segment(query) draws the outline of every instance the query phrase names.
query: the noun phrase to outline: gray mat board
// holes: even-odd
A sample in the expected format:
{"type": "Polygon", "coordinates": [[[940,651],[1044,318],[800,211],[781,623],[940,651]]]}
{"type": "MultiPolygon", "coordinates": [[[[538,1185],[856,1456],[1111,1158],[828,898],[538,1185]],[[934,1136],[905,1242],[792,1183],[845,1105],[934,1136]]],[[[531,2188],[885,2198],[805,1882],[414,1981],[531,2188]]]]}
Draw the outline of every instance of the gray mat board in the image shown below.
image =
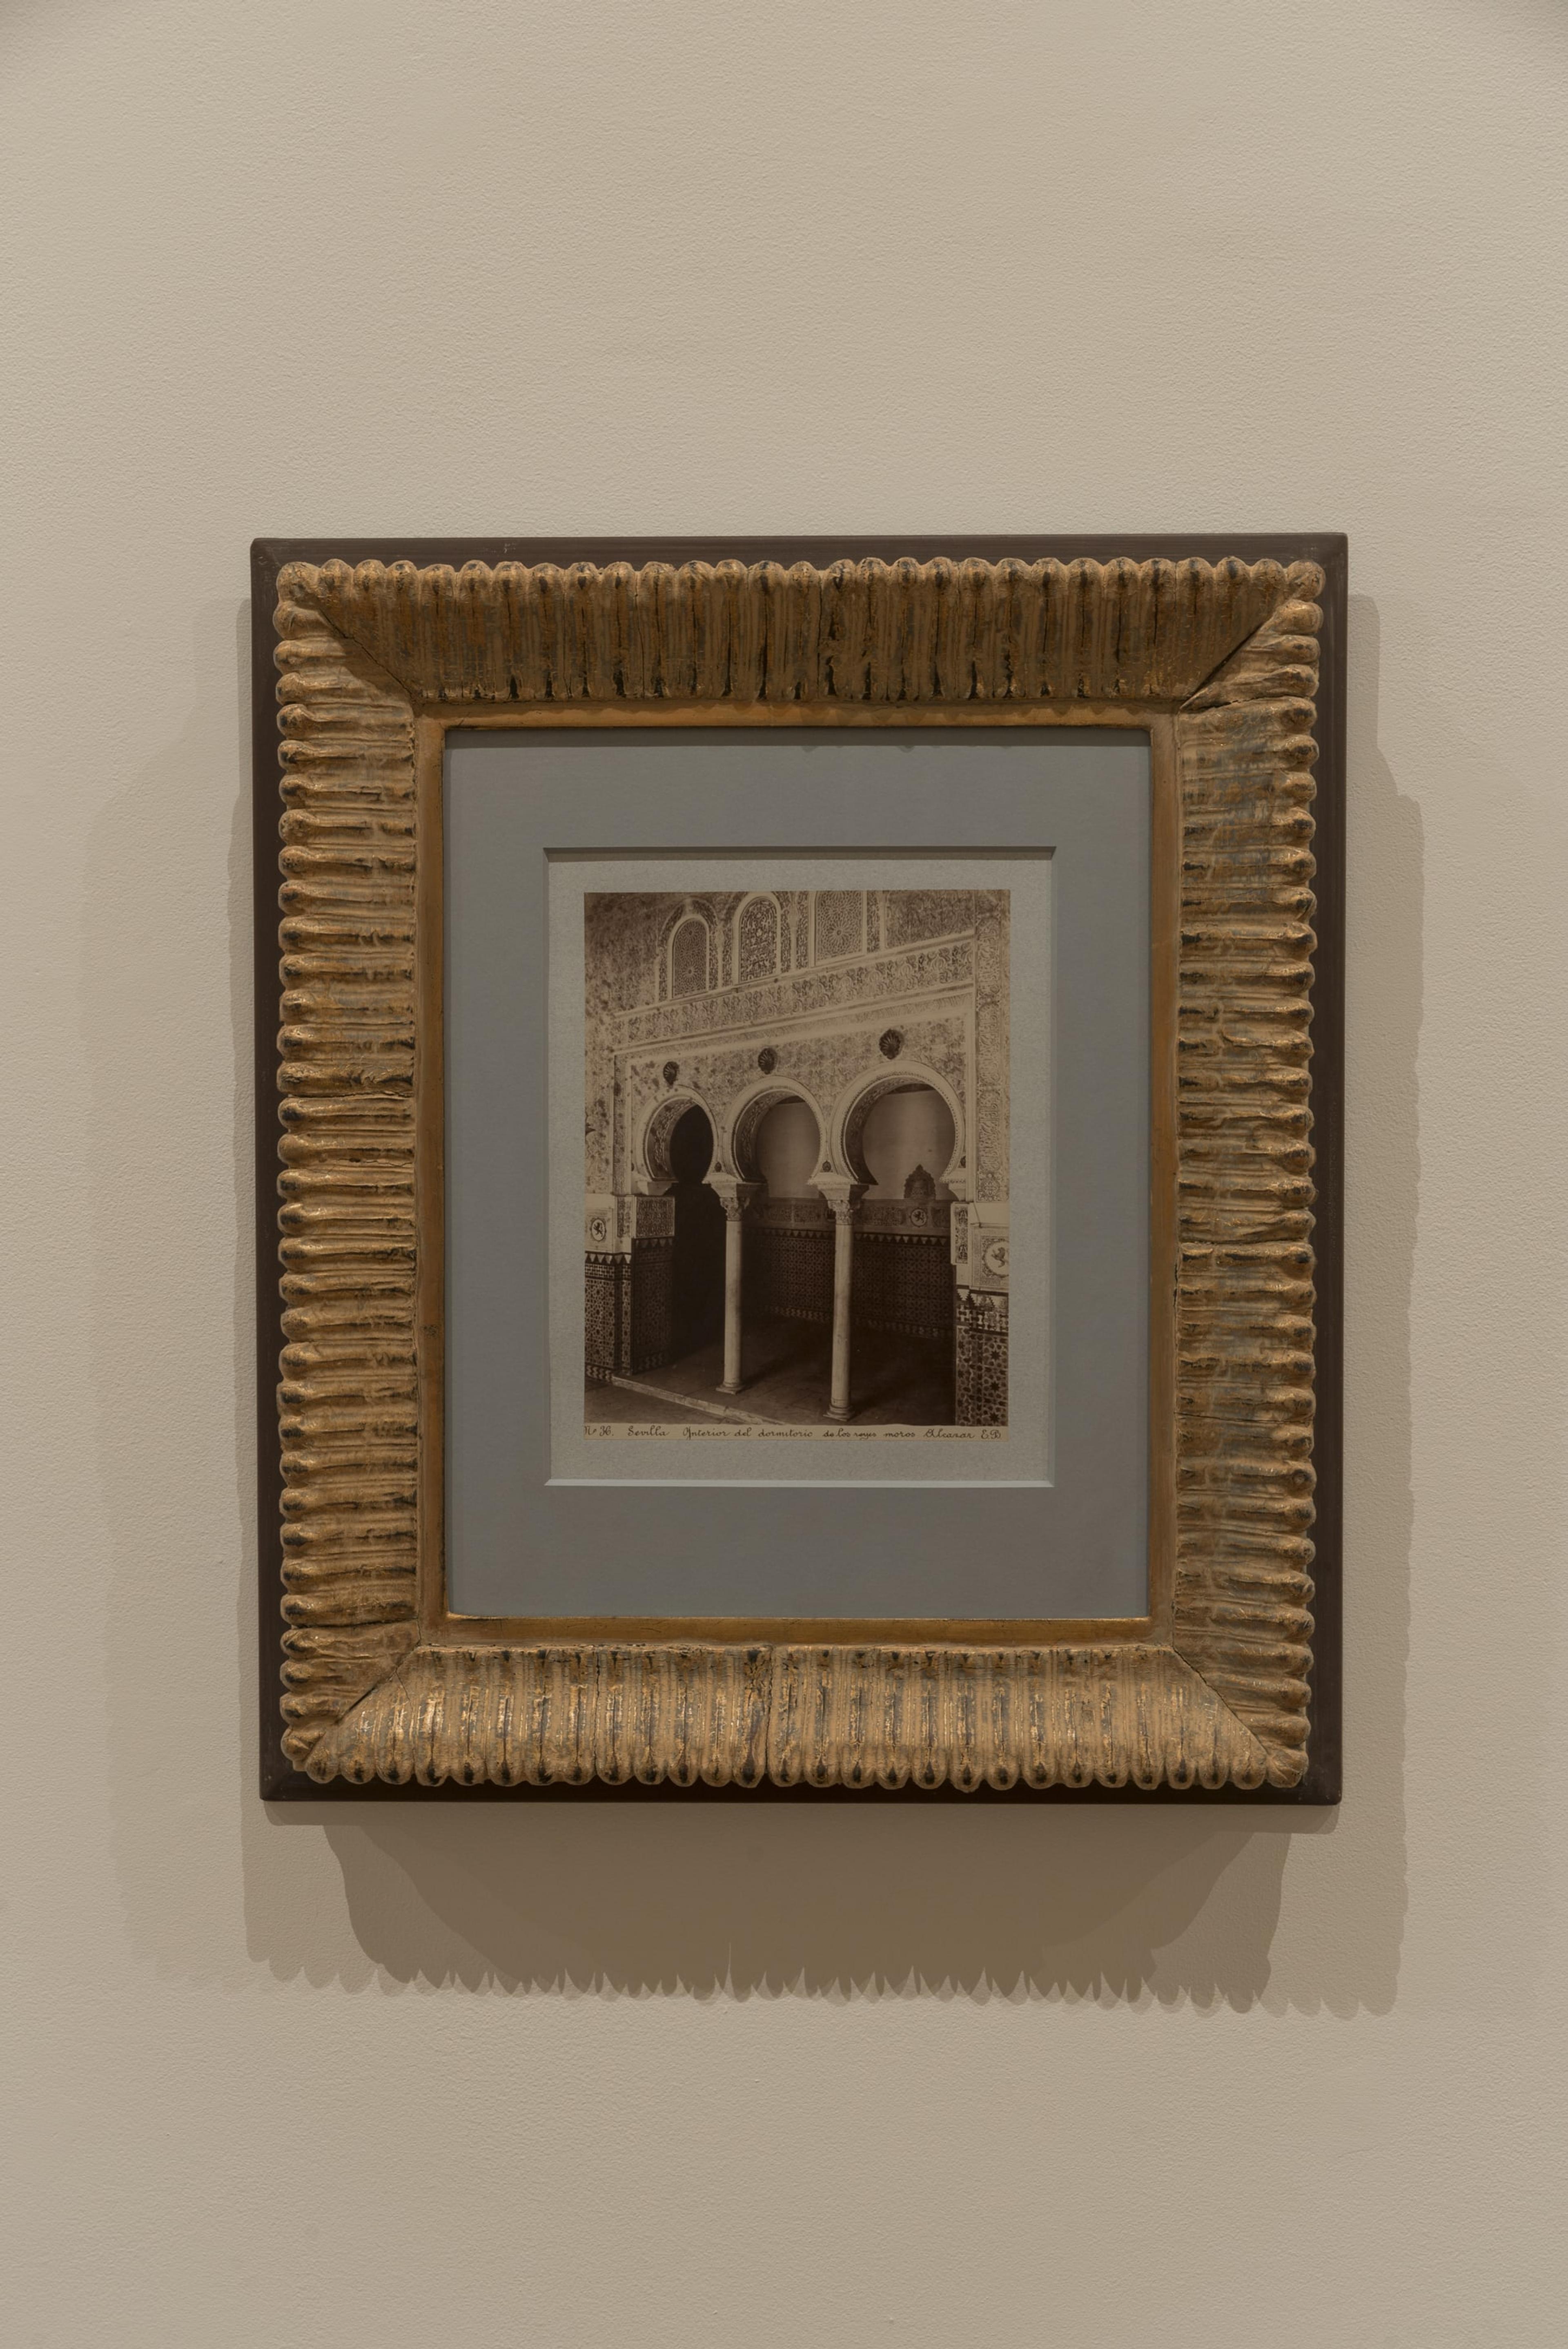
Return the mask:
{"type": "Polygon", "coordinates": [[[453,1608],[470,1614],[1026,1617],[1141,1613],[1146,1594],[1149,756],[1142,736],[1035,730],[909,730],[480,732],[449,739],[447,794],[448,1569],[453,1608]],[[913,853],[1052,854],[1055,889],[1054,1357],[1057,1398],[1053,1485],[799,1483],[549,1483],[545,1084],[547,860],[552,854],[877,853],[884,841],[913,853]]]}

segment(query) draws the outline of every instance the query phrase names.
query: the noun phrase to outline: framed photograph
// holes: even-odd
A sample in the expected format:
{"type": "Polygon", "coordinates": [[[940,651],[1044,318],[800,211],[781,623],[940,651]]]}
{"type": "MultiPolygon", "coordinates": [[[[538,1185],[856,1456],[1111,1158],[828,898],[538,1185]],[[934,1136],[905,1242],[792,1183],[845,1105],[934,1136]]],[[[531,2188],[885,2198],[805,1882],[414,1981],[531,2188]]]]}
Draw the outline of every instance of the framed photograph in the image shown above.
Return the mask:
{"type": "Polygon", "coordinates": [[[1339,1155],[1345,542],[1329,537],[1228,540],[255,545],[262,1791],[271,1798],[685,1795],[1336,1802],[1338,1798],[1339,1155]]]}

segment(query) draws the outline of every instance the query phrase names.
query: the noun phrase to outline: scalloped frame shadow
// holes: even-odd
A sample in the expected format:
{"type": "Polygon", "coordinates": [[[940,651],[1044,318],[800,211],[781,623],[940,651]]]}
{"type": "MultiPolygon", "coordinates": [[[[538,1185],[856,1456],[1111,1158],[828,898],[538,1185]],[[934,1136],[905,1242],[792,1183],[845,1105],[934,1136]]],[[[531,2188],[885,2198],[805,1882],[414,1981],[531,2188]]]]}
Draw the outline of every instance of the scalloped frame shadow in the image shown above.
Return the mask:
{"type": "Polygon", "coordinates": [[[281,1118],[285,1753],[314,1781],[844,1785],[1291,1787],[1305,1775],[1309,1729],[1314,1304],[1309,1091],[1314,728],[1322,573],[1311,563],[905,561],[794,564],[286,565],[277,582],[283,766],[281,1118]],[[420,1634],[416,1326],[416,716],[450,703],[670,703],[905,707],[1114,705],[1173,719],[1181,807],[1178,1015],[1177,1557],[1170,1642],[1015,1647],[593,1642],[481,1647],[420,1634]]]}

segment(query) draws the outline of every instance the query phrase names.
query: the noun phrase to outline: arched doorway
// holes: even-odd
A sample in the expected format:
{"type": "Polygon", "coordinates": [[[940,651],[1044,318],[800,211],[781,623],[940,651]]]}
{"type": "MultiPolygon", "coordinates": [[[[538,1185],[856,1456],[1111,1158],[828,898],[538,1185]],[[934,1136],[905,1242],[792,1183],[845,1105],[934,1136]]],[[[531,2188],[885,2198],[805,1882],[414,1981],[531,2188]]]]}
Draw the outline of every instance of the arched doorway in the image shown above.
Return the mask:
{"type": "Polygon", "coordinates": [[[922,1082],[884,1092],[872,1103],[858,1133],[859,1152],[872,1182],[867,1196],[875,1199],[901,1199],[923,1195],[944,1199],[952,1196],[943,1177],[954,1152],[955,1128],[951,1110],[934,1088],[922,1082]]]}
{"type": "Polygon", "coordinates": [[[822,1138],[814,1108],[799,1095],[781,1095],[766,1102],[746,1143],[748,1171],[760,1191],[748,1213],[745,1297],[753,1364],[780,1371],[789,1363],[801,1398],[820,1385],[823,1408],[828,1397],[828,1348],[832,1309],[832,1248],[830,1215],[811,1179],[820,1163],[822,1138]]]}
{"type": "Polygon", "coordinates": [[[830,1216],[813,1179],[821,1164],[822,1127],[815,1104],[794,1085],[769,1081],[758,1086],[732,1108],[723,1146],[732,1160],[745,1201],[741,1222],[730,1237],[738,1243],[740,1325],[732,1334],[737,1381],[723,1392],[746,1394],[748,1410],[758,1416],[792,1422],[820,1417],[829,1402],[832,1283],[832,1227],[830,1216]]]}
{"type": "Polygon", "coordinates": [[[896,1068],[868,1071],[840,1096],[831,1124],[833,1157],[861,1184],[884,1197],[902,1196],[910,1174],[920,1169],[933,1177],[937,1199],[967,1196],[965,1127],[958,1100],[943,1078],[922,1065],[901,1062],[896,1068]],[[871,1164],[864,1146],[870,1130],[879,1163],[871,1164]]]}
{"type": "Polygon", "coordinates": [[[725,1214],[721,1201],[704,1180],[713,1164],[715,1144],[712,1126],[704,1109],[693,1102],[676,1121],[665,1144],[674,1203],[672,1326],[674,1357],[678,1360],[708,1345],[722,1334],[724,1308],[725,1214]]]}
{"type": "Polygon", "coordinates": [[[954,1420],[955,1289],[949,1242],[954,1189],[962,1195],[964,1153],[961,1119],[955,1098],[934,1071],[907,1064],[867,1073],[842,1095],[835,1113],[836,1157],[857,1186],[844,1257],[836,1265],[832,1417],[915,1425],[949,1424],[954,1420]]]}

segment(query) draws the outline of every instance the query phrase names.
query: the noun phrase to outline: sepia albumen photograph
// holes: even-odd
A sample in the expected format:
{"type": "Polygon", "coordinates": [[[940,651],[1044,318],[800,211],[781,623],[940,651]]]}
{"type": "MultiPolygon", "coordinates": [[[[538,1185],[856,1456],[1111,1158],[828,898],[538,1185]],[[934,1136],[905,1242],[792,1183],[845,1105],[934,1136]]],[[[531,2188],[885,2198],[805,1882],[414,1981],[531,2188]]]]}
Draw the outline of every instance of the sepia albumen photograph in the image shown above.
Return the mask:
{"type": "Polygon", "coordinates": [[[584,1432],[588,1434],[1003,1435],[1007,1421],[1009,893],[1006,889],[784,889],[758,869],[754,888],[709,895],[619,890],[585,895],[584,1432]]]}

